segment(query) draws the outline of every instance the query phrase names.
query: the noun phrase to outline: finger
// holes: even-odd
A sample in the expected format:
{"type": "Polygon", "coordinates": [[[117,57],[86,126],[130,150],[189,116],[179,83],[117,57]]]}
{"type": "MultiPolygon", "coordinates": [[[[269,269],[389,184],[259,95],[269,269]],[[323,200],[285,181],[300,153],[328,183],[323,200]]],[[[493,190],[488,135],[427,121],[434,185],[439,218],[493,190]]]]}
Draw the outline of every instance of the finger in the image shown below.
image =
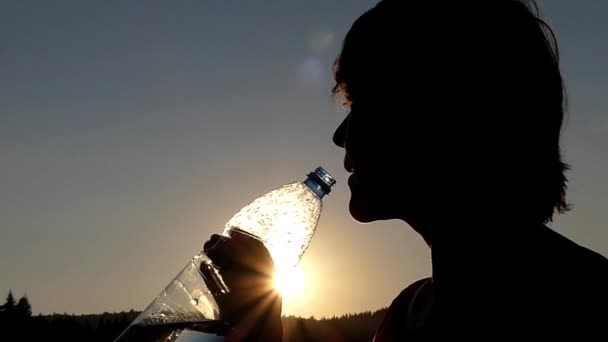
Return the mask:
{"type": "Polygon", "coordinates": [[[220,267],[225,267],[231,264],[233,259],[234,249],[230,242],[230,238],[224,236],[220,236],[214,240],[216,241],[211,245],[204,251],[207,256],[216,266],[220,267]]]}
{"type": "Polygon", "coordinates": [[[242,272],[246,272],[250,275],[262,276],[266,277],[274,273],[274,263],[272,258],[263,242],[256,238],[247,235],[239,234],[230,234],[231,237],[228,240],[226,244],[227,250],[230,254],[229,259],[230,265],[242,272]]]}
{"type": "Polygon", "coordinates": [[[204,243],[203,250],[205,251],[213,246],[216,242],[222,238],[222,236],[217,234],[213,234],[209,240],[204,243]]]}
{"type": "Polygon", "coordinates": [[[248,259],[244,261],[246,262],[248,261],[253,264],[257,264],[260,266],[268,266],[269,263],[273,264],[272,258],[268,250],[263,242],[254,236],[237,232],[230,232],[230,239],[242,254],[246,254],[248,259]]]}
{"type": "Polygon", "coordinates": [[[230,238],[238,245],[247,246],[247,248],[257,248],[264,247],[263,242],[256,237],[247,233],[244,233],[240,231],[230,231],[229,234],[230,238]]]}

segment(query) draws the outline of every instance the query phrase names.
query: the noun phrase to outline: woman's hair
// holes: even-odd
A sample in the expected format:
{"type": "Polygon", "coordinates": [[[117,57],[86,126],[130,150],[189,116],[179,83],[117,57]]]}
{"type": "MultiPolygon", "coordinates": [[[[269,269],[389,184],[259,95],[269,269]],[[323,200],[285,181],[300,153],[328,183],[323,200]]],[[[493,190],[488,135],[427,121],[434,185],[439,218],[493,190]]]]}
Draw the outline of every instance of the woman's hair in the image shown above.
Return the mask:
{"type": "Polygon", "coordinates": [[[561,161],[560,137],[565,105],[565,93],[559,67],[559,59],[556,39],[548,24],[539,17],[537,5],[532,1],[503,0],[429,1],[382,0],[373,8],[357,19],[345,38],[341,52],[334,65],[335,86],[332,93],[343,97],[347,105],[371,99],[383,99],[402,111],[406,122],[411,119],[429,124],[448,142],[475,139],[476,143],[465,144],[468,152],[472,147],[477,154],[468,158],[479,158],[481,152],[497,191],[501,206],[509,206],[540,222],[550,221],[555,211],[562,213],[569,209],[565,199],[567,165],[561,161]]]}

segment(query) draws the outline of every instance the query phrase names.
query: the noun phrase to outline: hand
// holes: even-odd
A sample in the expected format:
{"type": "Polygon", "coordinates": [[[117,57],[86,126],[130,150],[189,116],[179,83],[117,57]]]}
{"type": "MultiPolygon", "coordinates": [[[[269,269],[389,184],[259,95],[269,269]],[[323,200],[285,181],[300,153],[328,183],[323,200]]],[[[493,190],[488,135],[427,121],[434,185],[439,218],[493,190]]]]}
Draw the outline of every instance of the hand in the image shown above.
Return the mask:
{"type": "MultiPolygon", "coordinates": [[[[281,341],[282,337],[281,314],[282,299],[273,286],[274,263],[270,254],[262,242],[238,231],[231,231],[230,238],[215,234],[204,244],[204,252],[218,269],[225,284],[228,289],[228,293],[215,295],[220,311],[220,318],[230,324],[235,330],[239,337],[231,340],[264,341],[281,341]]],[[[208,274],[208,269],[202,267],[201,271],[206,279],[212,279],[208,274]]],[[[212,289],[218,286],[212,282],[207,284],[212,289]]]]}

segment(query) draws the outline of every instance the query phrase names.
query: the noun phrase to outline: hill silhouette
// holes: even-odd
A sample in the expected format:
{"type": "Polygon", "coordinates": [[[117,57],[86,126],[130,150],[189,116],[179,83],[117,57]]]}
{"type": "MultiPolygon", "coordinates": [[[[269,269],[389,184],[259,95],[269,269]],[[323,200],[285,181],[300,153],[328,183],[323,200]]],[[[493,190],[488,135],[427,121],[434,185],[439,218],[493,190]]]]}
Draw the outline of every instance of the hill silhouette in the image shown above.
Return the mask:
{"type": "MultiPolygon", "coordinates": [[[[112,342],[141,312],[132,310],[115,313],[87,314],[76,315],[70,314],[32,315],[32,308],[28,298],[24,296],[15,302],[13,294],[9,291],[4,304],[0,306],[0,330],[5,341],[70,341],[112,342]]],[[[283,316],[284,337],[283,341],[288,342],[342,341],[355,342],[371,342],[376,329],[386,312],[386,308],[378,310],[317,319],[313,317],[306,318],[291,316],[283,316]]]]}

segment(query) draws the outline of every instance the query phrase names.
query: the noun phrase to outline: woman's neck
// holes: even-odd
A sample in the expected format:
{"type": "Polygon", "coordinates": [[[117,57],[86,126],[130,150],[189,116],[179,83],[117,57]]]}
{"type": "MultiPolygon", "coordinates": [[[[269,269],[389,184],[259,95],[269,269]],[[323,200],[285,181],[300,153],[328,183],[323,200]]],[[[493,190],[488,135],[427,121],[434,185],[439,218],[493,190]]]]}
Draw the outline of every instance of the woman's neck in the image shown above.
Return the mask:
{"type": "Polygon", "coordinates": [[[482,279],[487,286],[501,286],[525,271],[532,256],[543,252],[539,248],[542,243],[543,229],[549,229],[541,225],[530,224],[525,222],[493,222],[489,220],[456,220],[452,222],[438,222],[428,226],[423,229],[427,234],[425,239],[431,248],[433,281],[438,287],[448,286],[457,289],[470,283],[472,279],[482,279]]]}

